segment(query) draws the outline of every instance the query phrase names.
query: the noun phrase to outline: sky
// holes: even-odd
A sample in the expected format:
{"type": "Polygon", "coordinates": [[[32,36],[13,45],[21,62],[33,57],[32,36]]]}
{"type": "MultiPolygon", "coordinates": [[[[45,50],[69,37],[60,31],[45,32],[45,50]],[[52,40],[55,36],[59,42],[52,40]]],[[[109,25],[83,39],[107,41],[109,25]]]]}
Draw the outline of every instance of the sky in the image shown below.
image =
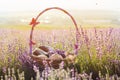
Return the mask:
{"type": "Polygon", "coordinates": [[[0,12],[5,12],[20,11],[35,11],[42,10],[48,7],[60,7],[66,9],[70,9],[85,10],[109,10],[120,11],[120,0],[0,0],[0,12]]]}

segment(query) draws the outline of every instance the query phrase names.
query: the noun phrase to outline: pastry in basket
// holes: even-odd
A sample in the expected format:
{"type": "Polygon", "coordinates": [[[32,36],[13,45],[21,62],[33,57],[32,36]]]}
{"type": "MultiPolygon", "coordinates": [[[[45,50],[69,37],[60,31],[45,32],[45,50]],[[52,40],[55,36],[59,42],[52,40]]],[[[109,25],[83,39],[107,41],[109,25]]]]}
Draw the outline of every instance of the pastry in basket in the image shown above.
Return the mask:
{"type": "Polygon", "coordinates": [[[59,68],[59,64],[62,62],[63,58],[60,54],[56,53],[54,55],[53,53],[50,57],[51,62],[50,60],[51,67],[53,67],[54,69],[58,69],[59,68]]]}
{"type": "Polygon", "coordinates": [[[66,56],[65,60],[70,64],[75,62],[76,56],[74,53],[65,52],[65,56],[66,56]]]}
{"type": "Polygon", "coordinates": [[[74,67],[76,56],[74,53],[65,52],[66,59],[65,57],[64,61],[65,65],[64,66],[65,70],[67,68],[72,69],[74,67]]]}
{"type": "Polygon", "coordinates": [[[48,53],[38,48],[34,48],[36,49],[33,51],[31,56],[33,60],[34,60],[40,64],[41,65],[43,65],[43,60],[44,60],[48,59],[48,55],[47,57],[48,53]]]}

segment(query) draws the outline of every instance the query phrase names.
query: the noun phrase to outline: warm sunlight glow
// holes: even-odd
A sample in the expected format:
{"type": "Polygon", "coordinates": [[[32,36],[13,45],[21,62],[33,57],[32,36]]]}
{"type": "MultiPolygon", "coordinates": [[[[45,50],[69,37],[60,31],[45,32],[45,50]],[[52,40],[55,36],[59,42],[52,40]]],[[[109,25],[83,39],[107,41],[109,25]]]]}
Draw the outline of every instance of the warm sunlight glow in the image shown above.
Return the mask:
{"type": "Polygon", "coordinates": [[[48,7],[52,7],[55,6],[67,9],[77,9],[82,10],[87,9],[85,10],[91,9],[95,9],[99,10],[97,9],[104,10],[113,10],[120,11],[120,7],[119,3],[120,5],[120,0],[0,0],[0,12],[7,11],[31,11],[43,9],[48,7]]]}

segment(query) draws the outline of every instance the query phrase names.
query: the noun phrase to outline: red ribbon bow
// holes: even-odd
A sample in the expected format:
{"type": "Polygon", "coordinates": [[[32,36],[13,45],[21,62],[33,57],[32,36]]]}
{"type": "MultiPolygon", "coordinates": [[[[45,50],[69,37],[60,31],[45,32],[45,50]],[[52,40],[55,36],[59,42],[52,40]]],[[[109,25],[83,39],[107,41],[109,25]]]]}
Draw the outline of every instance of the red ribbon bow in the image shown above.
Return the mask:
{"type": "Polygon", "coordinates": [[[32,22],[31,20],[30,25],[33,25],[34,26],[40,23],[41,22],[36,22],[36,19],[32,18],[32,22]]]}

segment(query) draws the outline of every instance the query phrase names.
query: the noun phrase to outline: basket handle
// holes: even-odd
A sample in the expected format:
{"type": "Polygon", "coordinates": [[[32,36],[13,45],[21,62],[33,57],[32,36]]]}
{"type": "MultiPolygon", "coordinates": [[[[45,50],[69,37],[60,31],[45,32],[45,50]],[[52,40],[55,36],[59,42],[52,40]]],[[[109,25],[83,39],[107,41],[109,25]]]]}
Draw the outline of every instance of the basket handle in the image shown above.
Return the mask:
{"type": "Polygon", "coordinates": [[[74,24],[76,31],[76,37],[75,41],[76,39],[76,44],[78,44],[78,35],[80,35],[80,33],[78,29],[78,26],[75,20],[72,15],[65,10],[61,8],[57,7],[50,7],[52,8],[48,8],[39,13],[36,18],[32,18],[32,22],[31,20],[30,25],[32,26],[30,34],[30,38],[29,43],[30,51],[29,52],[31,56],[32,52],[32,45],[36,44],[32,41],[34,28],[38,23],[39,25],[39,22],[37,22],[38,18],[45,12],[49,10],[50,10],[54,9],[59,10],[63,12],[69,16],[72,20],[72,21],[74,24]]]}

